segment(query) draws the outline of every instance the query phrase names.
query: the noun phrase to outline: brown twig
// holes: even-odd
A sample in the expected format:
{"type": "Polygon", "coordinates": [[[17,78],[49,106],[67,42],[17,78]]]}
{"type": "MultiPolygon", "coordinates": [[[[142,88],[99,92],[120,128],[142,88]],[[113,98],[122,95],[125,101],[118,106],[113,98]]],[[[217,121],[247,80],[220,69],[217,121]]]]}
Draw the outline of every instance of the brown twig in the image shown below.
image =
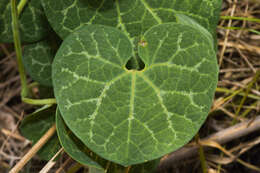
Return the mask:
{"type": "MultiPolygon", "coordinates": [[[[230,29],[226,30],[224,42],[223,46],[220,53],[219,63],[219,67],[221,67],[224,55],[226,49],[226,45],[228,41],[230,30],[228,30],[230,29]]],[[[235,11],[236,7],[237,0],[232,1],[234,2],[232,8],[230,16],[233,16],[235,11]]],[[[228,27],[231,27],[232,23],[232,20],[229,20],[228,25],[228,27]]]]}
{"type": "Polygon", "coordinates": [[[20,135],[10,131],[7,129],[2,129],[1,132],[7,136],[9,136],[18,140],[22,141],[23,142],[27,141],[27,139],[20,135]]]}
{"type": "Polygon", "coordinates": [[[63,148],[59,148],[61,149],[57,152],[56,153],[48,162],[41,170],[39,173],[45,173],[49,172],[49,170],[57,163],[53,160],[63,151],[63,148]]]}
{"type": "Polygon", "coordinates": [[[56,130],[56,128],[55,123],[38,141],[28,152],[15,166],[16,167],[13,167],[9,173],[18,173],[24,166],[37,152],[50,138],[51,137],[52,137],[56,130]]]}

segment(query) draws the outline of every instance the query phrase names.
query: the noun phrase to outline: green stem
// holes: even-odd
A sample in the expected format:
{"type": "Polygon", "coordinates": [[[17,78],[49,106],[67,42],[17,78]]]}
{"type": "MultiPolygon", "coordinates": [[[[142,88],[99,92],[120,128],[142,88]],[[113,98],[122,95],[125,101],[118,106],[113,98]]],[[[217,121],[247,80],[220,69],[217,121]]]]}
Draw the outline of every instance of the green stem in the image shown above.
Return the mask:
{"type": "Polygon", "coordinates": [[[203,147],[199,142],[199,135],[198,133],[195,137],[196,140],[199,146],[199,156],[201,164],[202,171],[203,173],[207,173],[207,162],[205,156],[203,147]]]}
{"type": "Polygon", "coordinates": [[[253,109],[258,103],[258,101],[255,101],[254,103],[250,105],[250,107],[245,110],[241,115],[242,118],[245,118],[248,113],[253,110],[253,109]]]}
{"type": "Polygon", "coordinates": [[[52,105],[57,103],[55,98],[43,99],[34,99],[26,98],[22,97],[22,101],[29,104],[36,105],[52,105]]]}
{"type": "MultiPolygon", "coordinates": [[[[216,91],[217,92],[223,93],[232,94],[234,93],[238,95],[242,96],[246,95],[244,94],[246,93],[241,91],[243,90],[235,91],[225,88],[217,88],[216,91]]],[[[259,100],[260,100],[260,97],[252,94],[248,94],[248,97],[252,99],[259,100]]]]}
{"type": "Polygon", "coordinates": [[[28,0],[21,0],[18,5],[17,9],[18,13],[18,17],[19,17],[25,5],[27,4],[28,0]]]}
{"type": "Polygon", "coordinates": [[[229,16],[221,16],[220,18],[224,20],[231,20],[229,19],[238,20],[248,21],[260,23],[260,19],[256,18],[251,18],[243,17],[229,16]]]}
{"type": "Polygon", "coordinates": [[[22,89],[21,95],[22,97],[26,97],[28,95],[29,91],[27,85],[27,84],[26,78],[25,71],[22,61],[22,53],[20,37],[19,29],[18,16],[16,5],[16,0],[11,0],[11,4],[12,20],[12,26],[14,42],[16,54],[18,66],[18,68],[20,76],[21,83],[22,89]]]}
{"type": "Polygon", "coordinates": [[[236,27],[225,27],[219,26],[217,27],[223,29],[236,30],[245,30],[256,34],[260,35],[260,32],[256,30],[248,28],[236,27]]]}
{"type": "Polygon", "coordinates": [[[260,70],[258,71],[257,72],[252,80],[248,85],[247,90],[246,88],[245,94],[242,99],[240,103],[238,108],[235,113],[235,118],[234,118],[232,123],[235,124],[237,121],[237,117],[239,114],[241,109],[245,102],[247,97],[248,97],[249,92],[253,86],[254,83],[256,83],[260,74],[260,70]]]}

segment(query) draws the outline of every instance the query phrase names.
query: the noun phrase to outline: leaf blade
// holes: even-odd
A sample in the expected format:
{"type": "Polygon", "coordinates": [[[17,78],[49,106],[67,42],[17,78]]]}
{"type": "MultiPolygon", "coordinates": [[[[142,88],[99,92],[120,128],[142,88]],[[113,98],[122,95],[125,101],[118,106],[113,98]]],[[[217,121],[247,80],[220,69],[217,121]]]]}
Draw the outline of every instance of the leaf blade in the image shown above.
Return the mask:
{"type": "Polygon", "coordinates": [[[143,162],[157,158],[178,148],[188,142],[198,130],[205,119],[210,107],[217,81],[217,66],[216,57],[212,42],[198,30],[185,24],[169,23],[155,26],[148,30],[143,37],[147,44],[139,44],[139,54],[146,64],[145,69],[141,71],[127,70],[123,65],[133,54],[131,42],[125,34],[115,28],[98,25],[87,25],[66,38],[55,58],[53,68],[54,89],[58,104],[65,122],[77,137],[87,146],[102,157],[125,166],[143,162]],[[98,53],[101,49],[96,46],[93,55],[88,54],[93,46],[87,42],[82,43],[78,50],[78,34],[82,35],[81,39],[86,40],[96,33],[102,32],[109,33],[112,39],[110,44],[104,46],[106,36],[94,41],[95,45],[105,47],[106,51],[102,54],[98,53]],[[122,44],[129,53],[113,53],[116,43],[122,44]],[[92,69],[88,65],[93,59],[99,64],[92,69]],[[153,57],[153,51],[163,52],[157,57],[153,57]],[[163,40],[159,48],[154,48],[161,39],[163,40]],[[99,58],[105,60],[100,62],[95,59],[98,54],[99,58]],[[77,59],[77,52],[81,52],[82,56],[77,59]],[[97,70],[99,75],[89,75],[97,70]],[[179,42],[171,39],[177,40],[181,34],[182,36],[179,42]],[[116,63],[113,65],[106,62],[106,61],[116,63]],[[71,70],[63,70],[64,66],[71,70]],[[125,55],[119,57],[113,55],[125,55]],[[86,80],[81,76],[87,76],[86,80]],[[172,58],[174,54],[177,58],[172,58]],[[196,83],[192,85],[194,79],[196,83]],[[178,46],[180,50],[176,51],[178,46]]]}
{"type": "Polygon", "coordinates": [[[95,170],[98,171],[104,172],[103,168],[97,163],[93,160],[92,160],[90,152],[79,139],[75,136],[73,134],[67,127],[60,114],[59,110],[57,108],[56,115],[56,121],[57,133],[61,144],[64,149],[73,159],[82,164],[85,165],[89,166],[95,170]]]}
{"type": "Polygon", "coordinates": [[[51,47],[47,41],[42,41],[36,43],[24,46],[24,50],[22,58],[23,62],[24,65],[27,72],[32,78],[34,80],[45,86],[52,86],[51,71],[51,67],[53,59],[55,55],[51,47]]]}
{"type": "Polygon", "coordinates": [[[179,0],[156,1],[150,0],[129,0],[121,1],[117,0],[115,1],[111,0],[93,1],[89,0],[84,2],[78,0],[74,1],[70,0],[65,5],[62,0],[56,1],[54,2],[49,0],[42,1],[45,11],[50,22],[55,31],[63,38],[80,27],[85,24],[99,24],[116,27],[128,34],[130,38],[138,37],[144,34],[145,31],[151,27],[161,23],[172,22],[176,22],[176,18],[175,14],[181,14],[186,15],[193,19],[208,30],[214,36],[219,16],[222,1],[220,0],[179,0]]]}
{"type": "MultiPolygon", "coordinates": [[[[40,2],[36,0],[31,0],[25,7],[22,12],[20,16],[20,20],[21,38],[22,42],[33,42],[38,41],[46,36],[49,30],[49,26],[46,18],[44,14],[43,9],[40,2]]],[[[3,42],[9,43],[13,42],[13,37],[11,23],[12,22],[11,15],[11,10],[10,1],[1,1],[0,4],[0,12],[1,10],[0,19],[0,41],[3,42]]]]}

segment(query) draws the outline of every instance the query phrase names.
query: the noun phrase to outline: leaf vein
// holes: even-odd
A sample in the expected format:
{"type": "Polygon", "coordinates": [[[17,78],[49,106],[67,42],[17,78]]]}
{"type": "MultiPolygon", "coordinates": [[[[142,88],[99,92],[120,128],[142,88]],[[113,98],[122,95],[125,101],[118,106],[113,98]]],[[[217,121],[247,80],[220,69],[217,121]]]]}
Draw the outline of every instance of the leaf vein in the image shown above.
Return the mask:
{"type": "Polygon", "coordinates": [[[162,106],[163,110],[167,117],[167,122],[169,123],[169,127],[174,134],[176,134],[176,133],[173,127],[172,123],[170,119],[172,115],[172,113],[168,111],[166,107],[163,102],[163,98],[161,97],[159,88],[156,88],[158,87],[154,85],[152,81],[150,81],[150,79],[148,77],[141,73],[138,73],[141,78],[143,78],[144,81],[153,88],[159,100],[160,105],[162,106]]]}
{"type": "Polygon", "coordinates": [[[162,22],[162,20],[158,17],[156,13],[154,13],[153,9],[149,7],[148,2],[147,4],[146,0],[140,0],[140,3],[141,1],[144,6],[154,18],[157,22],[159,24],[163,23],[162,22]]]}

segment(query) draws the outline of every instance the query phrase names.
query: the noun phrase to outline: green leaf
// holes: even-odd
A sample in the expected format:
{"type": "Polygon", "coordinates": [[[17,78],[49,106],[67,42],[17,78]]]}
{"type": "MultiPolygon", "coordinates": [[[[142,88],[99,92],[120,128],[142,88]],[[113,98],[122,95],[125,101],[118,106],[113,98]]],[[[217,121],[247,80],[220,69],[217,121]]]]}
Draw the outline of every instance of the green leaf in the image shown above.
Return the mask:
{"type": "MultiPolygon", "coordinates": [[[[60,140],[60,142],[65,151],[75,160],[80,163],[89,167],[89,172],[92,173],[103,173],[106,171],[101,166],[105,167],[108,163],[108,161],[106,161],[101,158],[97,155],[89,150],[68,128],[63,120],[61,115],[59,111],[57,109],[56,116],[56,121],[57,133],[60,140]]],[[[136,173],[134,172],[143,173],[150,173],[154,171],[160,160],[161,159],[157,159],[157,160],[152,161],[142,164],[135,165],[131,167],[130,172],[131,173],[136,173]]],[[[108,168],[107,173],[113,173],[120,172],[124,173],[126,168],[116,164],[110,163],[110,167],[108,168]]]]}
{"type": "Polygon", "coordinates": [[[51,48],[51,46],[48,41],[43,41],[32,44],[31,44],[24,46],[24,50],[22,59],[26,70],[33,80],[34,80],[45,86],[52,86],[51,71],[51,67],[53,59],[55,55],[55,51],[51,48]]]}
{"type": "MultiPolygon", "coordinates": [[[[20,29],[21,33],[21,38],[22,42],[32,42],[37,41],[41,39],[46,36],[49,30],[49,26],[43,10],[41,4],[39,0],[30,0],[23,10],[19,19],[20,29]]],[[[9,0],[1,0],[0,3],[0,42],[13,42],[13,37],[11,23],[12,20],[11,15],[11,1],[9,0]]]]}
{"type": "Polygon", "coordinates": [[[101,24],[116,27],[127,33],[132,37],[143,35],[146,30],[155,25],[168,22],[176,22],[176,14],[183,14],[190,17],[195,20],[201,25],[215,35],[216,26],[219,18],[219,14],[222,2],[222,0],[83,0],[66,0],[66,3],[62,0],[41,0],[48,19],[54,29],[58,34],[58,35],[64,39],[69,33],[71,33],[85,24],[101,24]]]}
{"type": "MultiPolygon", "coordinates": [[[[24,136],[31,141],[32,141],[33,146],[46,132],[55,122],[55,114],[56,108],[54,107],[44,106],[33,113],[25,117],[20,126],[20,130],[23,136],[24,136]]],[[[48,160],[49,160],[57,153],[60,148],[60,144],[56,133],[37,153],[41,159],[48,160]]]]}
{"type": "Polygon", "coordinates": [[[177,23],[188,25],[196,29],[201,32],[201,34],[208,38],[209,42],[213,42],[214,41],[212,36],[209,32],[208,30],[207,30],[195,21],[193,20],[189,17],[185,15],[181,14],[176,14],[177,19],[177,23]]]}
{"type": "Polygon", "coordinates": [[[57,133],[61,144],[64,149],[73,159],[82,164],[91,167],[93,170],[94,171],[104,172],[103,168],[91,158],[96,157],[97,159],[97,156],[94,156],[94,153],[91,153],[89,149],[69,130],[63,120],[58,109],[57,108],[56,117],[56,121],[57,133]]]}
{"type": "Polygon", "coordinates": [[[105,159],[110,160],[125,166],[140,163],[158,158],[177,149],[185,144],[195,135],[206,118],[212,102],[217,82],[218,68],[213,44],[200,30],[186,24],[168,23],[154,26],[146,32],[139,43],[138,54],[146,66],[142,71],[129,70],[125,67],[128,61],[134,55],[133,46],[128,36],[116,28],[99,25],[86,25],[67,37],[56,54],[53,64],[53,79],[54,91],[60,111],[64,120],[72,132],[89,148],[105,159]]]}

